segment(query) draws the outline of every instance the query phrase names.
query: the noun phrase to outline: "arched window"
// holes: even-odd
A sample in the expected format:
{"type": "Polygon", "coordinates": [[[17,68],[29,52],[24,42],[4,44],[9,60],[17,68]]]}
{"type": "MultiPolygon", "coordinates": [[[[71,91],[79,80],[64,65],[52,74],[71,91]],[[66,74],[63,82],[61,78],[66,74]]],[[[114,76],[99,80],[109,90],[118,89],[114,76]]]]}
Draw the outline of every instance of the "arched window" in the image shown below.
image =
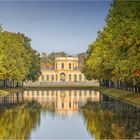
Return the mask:
{"type": "Polygon", "coordinates": [[[92,94],[92,90],[90,90],[89,93],[90,97],[92,94]]]}
{"type": "Polygon", "coordinates": [[[71,69],[71,63],[69,63],[69,69],[71,69]]]}
{"type": "Polygon", "coordinates": [[[52,81],[54,81],[54,75],[52,75],[52,81]]]}
{"type": "Polygon", "coordinates": [[[69,102],[69,108],[71,108],[71,102],[69,102]]]}
{"type": "Polygon", "coordinates": [[[37,91],[37,96],[39,96],[39,91],[37,91]]]}
{"type": "Polygon", "coordinates": [[[64,103],[63,101],[61,106],[62,106],[63,109],[64,107],[64,103]]]}
{"type": "Polygon", "coordinates": [[[82,91],[80,89],[79,94],[79,96],[82,96],[82,91]]]}
{"type": "Polygon", "coordinates": [[[62,69],[64,69],[64,63],[62,63],[62,69]]]}
{"type": "Polygon", "coordinates": [[[69,74],[69,81],[71,81],[71,74],[69,74]]]}
{"type": "Polygon", "coordinates": [[[78,81],[77,80],[77,76],[78,75],[74,74],[74,82],[78,81]]]}
{"type": "Polygon", "coordinates": [[[46,78],[47,81],[49,81],[49,75],[47,75],[46,78]]]}
{"type": "Polygon", "coordinates": [[[87,91],[85,89],[84,91],[84,96],[88,95],[87,94],[87,91]]]}
{"type": "Polygon", "coordinates": [[[58,81],[58,75],[56,73],[56,81],[58,81]]]}
{"type": "Polygon", "coordinates": [[[49,91],[47,89],[46,93],[48,97],[49,95],[49,91]]]}
{"type": "Polygon", "coordinates": [[[44,75],[42,75],[42,81],[44,81],[44,75]]]}
{"type": "Polygon", "coordinates": [[[32,96],[34,96],[34,91],[32,91],[32,96]]]}
{"type": "Polygon", "coordinates": [[[42,91],[42,96],[44,96],[44,91],[42,91]]]}
{"type": "Polygon", "coordinates": [[[80,73],[79,77],[79,81],[82,81],[82,75],[80,73]]]}

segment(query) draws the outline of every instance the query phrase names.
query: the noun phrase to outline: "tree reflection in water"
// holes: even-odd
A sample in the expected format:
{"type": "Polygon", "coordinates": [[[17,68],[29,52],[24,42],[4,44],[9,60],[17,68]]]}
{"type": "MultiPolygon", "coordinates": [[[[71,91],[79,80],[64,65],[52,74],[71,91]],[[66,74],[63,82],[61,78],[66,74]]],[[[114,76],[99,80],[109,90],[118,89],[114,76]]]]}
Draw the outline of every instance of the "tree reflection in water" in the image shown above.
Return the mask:
{"type": "Polygon", "coordinates": [[[41,107],[37,102],[33,101],[31,102],[26,102],[19,105],[18,106],[11,109],[8,109],[2,112],[0,112],[0,139],[25,139],[29,138],[31,130],[34,129],[39,125],[40,121],[40,115],[41,107]]]}
{"type": "Polygon", "coordinates": [[[128,138],[130,139],[139,137],[140,131],[140,122],[139,117],[140,119],[140,114],[123,114],[115,111],[111,111],[103,106],[102,104],[98,103],[87,103],[86,105],[82,107],[82,111],[83,117],[85,120],[87,126],[87,130],[89,131],[91,135],[97,139],[124,139],[128,138]]]}

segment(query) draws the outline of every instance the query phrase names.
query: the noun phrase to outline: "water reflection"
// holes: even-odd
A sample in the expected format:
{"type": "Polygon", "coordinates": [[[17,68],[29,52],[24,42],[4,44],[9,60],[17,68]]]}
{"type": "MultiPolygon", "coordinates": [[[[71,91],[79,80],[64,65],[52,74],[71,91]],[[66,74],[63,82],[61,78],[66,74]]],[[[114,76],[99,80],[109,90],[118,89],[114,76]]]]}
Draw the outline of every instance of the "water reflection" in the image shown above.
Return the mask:
{"type": "Polygon", "coordinates": [[[25,102],[17,106],[12,108],[13,109],[8,109],[4,111],[0,111],[0,139],[25,139],[29,138],[30,134],[32,129],[34,129],[39,125],[40,121],[40,106],[39,104],[35,102],[31,102],[29,103],[25,102]]]}
{"type": "Polygon", "coordinates": [[[98,91],[90,90],[91,89],[87,90],[55,90],[51,89],[53,90],[46,90],[38,91],[40,90],[28,91],[24,91],[23,96],[24,100],[29,100],[27,101],[35,100],[41,104],[43,106],[53,106],[55,111],[60,113],[61,112],[78,111],[79,107],[80,107],[86,103],[88,101],[99,102],[100,98],[100,93],[98,91]]]}
{"type": "Polygon", "coordinates": [[[87,127],[87,128],[91,135],[97,139],[129,139],[140,138],[140,109],[128,104],[124,103],[120,101],[117,101],[104,95],[102,95],[102,101],[99,103],[94,103],[90,102],[85,105],[82,107],[82,111],[87,127]]]}
{"type": "Polygon", "coordinates": [[[27,90],[20,93],[16,93],[9,96],[0,97],[0,107],[7,110],[2,110],[1,114],[0,127],[0,138],[7,139],[20,139],[31,138],[36,139],[34,138],[54,139],[52,138],[59,139],[63,139],[67,138],[71,139],[75,138],[76,139],[90,139],[91,137],[84,124],[82,115],[78,111],[81,106],[85,104],[89,101],[99,102],[100,98],[100,93],[96,91],[90,89],[82,90],[72,89],[74,90],[57,90],[52,89],[48,90],[27,90]],[[38,108],[37,105],[40,105],[42,109],[38,108]],[[29,104],[33,102],[33,105],[29,104]],[[51,130],[55,130],[55,132],[51,130]]]}
{"type": "Polygon", "coordinates": [[[0,139],[24,139],[28,138],[39,139],[93,139],[129,139],[140,138],[140,109],[136,107],[123,102],[104,95],[97,91],[90,89],[53,89],[41,90],[36,89],[32,90],[26,90],[21,93],[16,93],[9,96],[0,97],[0,108],[2,109],[0,112],[0,139]]]}

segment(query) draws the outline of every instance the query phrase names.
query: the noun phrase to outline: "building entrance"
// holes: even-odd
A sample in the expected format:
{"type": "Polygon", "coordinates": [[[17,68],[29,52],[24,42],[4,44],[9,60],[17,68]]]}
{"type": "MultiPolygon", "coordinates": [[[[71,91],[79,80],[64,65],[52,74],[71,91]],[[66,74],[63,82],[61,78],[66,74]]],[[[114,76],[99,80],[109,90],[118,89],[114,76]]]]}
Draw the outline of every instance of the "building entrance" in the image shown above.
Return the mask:
{"type": "Polygon", "coordinates": [[[60,82],[62,82],[66,81],[66,77],[65,73],[61,73],[60,76],[60,82]]]}

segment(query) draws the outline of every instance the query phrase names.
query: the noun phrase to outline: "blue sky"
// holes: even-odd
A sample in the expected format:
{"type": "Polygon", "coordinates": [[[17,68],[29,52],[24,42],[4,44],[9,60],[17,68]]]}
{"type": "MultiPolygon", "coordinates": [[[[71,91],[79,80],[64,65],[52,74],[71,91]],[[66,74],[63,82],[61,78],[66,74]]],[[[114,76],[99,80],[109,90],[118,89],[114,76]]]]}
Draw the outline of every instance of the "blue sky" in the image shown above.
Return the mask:
{"type": "Polygon", "coordinates": [[[0,23],[2,23],[4,30],[15,32],[21,32],[32,39],[31,43],[33,48],[40,52],[45,52],[49,53],[53,51],[55,52],[64,51],[70,54],[75,54],[83,52],[87,50],[89,44],[96,39],[98,31],[102,29],[105,24],[105,19],[107,16],[111,3],[111,1],[100,1],[102,0],[94,1],[60,1],[55,1],[0,1],[0,23]]]}

